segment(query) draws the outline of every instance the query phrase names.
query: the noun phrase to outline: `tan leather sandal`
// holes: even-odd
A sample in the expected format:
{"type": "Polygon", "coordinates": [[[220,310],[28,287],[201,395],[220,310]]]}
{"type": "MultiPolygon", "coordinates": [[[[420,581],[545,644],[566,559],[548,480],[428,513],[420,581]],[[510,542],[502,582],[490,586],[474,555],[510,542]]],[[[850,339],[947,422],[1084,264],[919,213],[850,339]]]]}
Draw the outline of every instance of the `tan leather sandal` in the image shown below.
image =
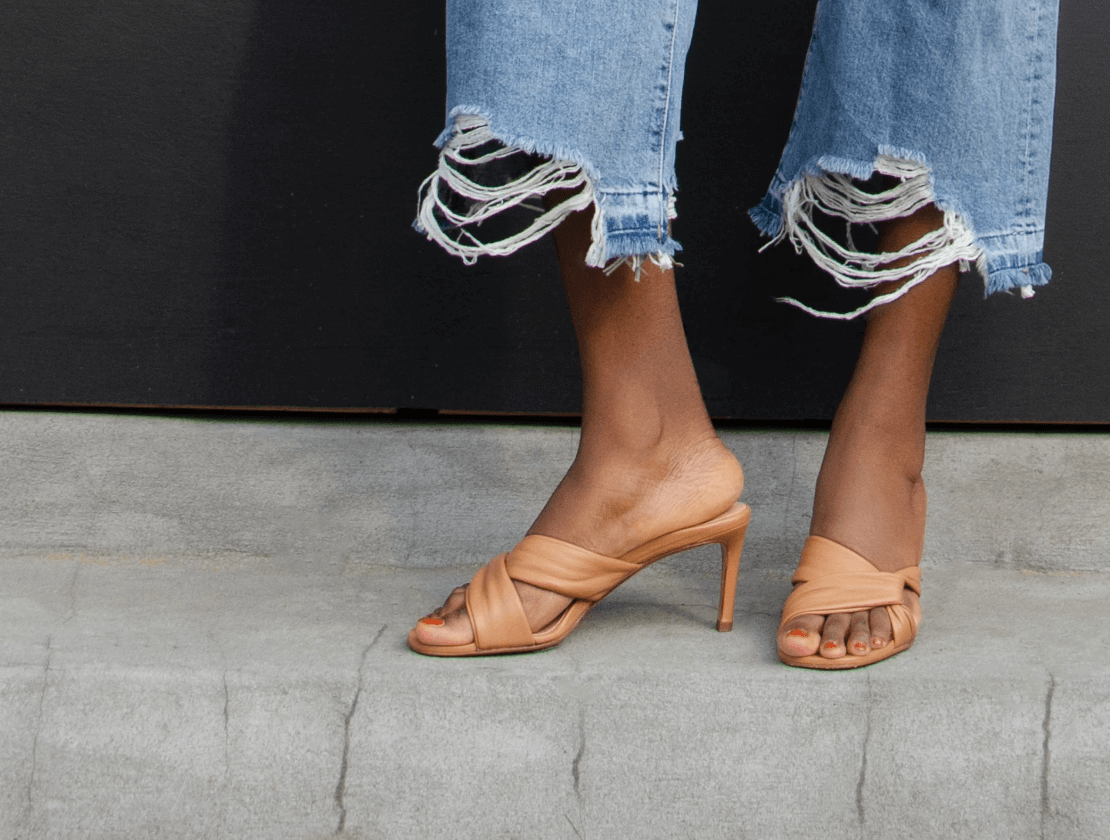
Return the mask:
{"type": "Polygon", "coordinates": [[[639,570],[669,555],[706,544],[719,543],[722,549],[722,578],[717,630],[724,632],[732,629],[735,592],[742,544],[750,518],[750,508],[739,501],[729,511],[706,522],[662,535],[615,559],[554,538],[538,535],[526,536],[511,552],[499,555],[476,573],[466,591],[466,608],[473,630],[474,642],[461,645],[428,645],[417,639],[415,629],[409,634],[408,644],[415,652],[435,656],[475,656],[539,651],[560,644],[594,605],[639,570]],[[515,587],[514,579],[576,599],[555,620],[539,631],[533,634],[515,587]]]}
{"type": "Polygon", "coordinates": [[[921,620],[920,606],[915,603],[912,609],[904,603],[904,590],[908,589],[921,596],[921,576],[919,567],[913,565],[894,572],[882,572],[861,555],[834,541],[818,536],[809,536],[803,548],[799,564],[791,580],[795,585],[784,605],[779,628],[800,615],[826,615],[866,611],[881,606],[886,606],[893,632],[892,643],[861,656],[848,654],[834,660],[817,654],[805,656],[788,656],[779,651],[780,661],[792,666],[820,669],[848,669],[868,665],[890,657],[911,647],[921,620]]]}

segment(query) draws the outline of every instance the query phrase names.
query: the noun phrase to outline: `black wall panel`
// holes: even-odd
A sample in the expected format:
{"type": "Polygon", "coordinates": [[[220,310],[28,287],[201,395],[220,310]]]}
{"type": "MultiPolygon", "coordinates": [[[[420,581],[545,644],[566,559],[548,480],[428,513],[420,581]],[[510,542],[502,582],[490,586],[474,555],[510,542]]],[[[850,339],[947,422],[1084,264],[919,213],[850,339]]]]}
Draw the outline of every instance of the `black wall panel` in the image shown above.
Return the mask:
{"type": "MultiPolygon", "coordinates": [[[[195,0],[188,4],[28,0],[7,11],[0,35],[0,265],[0,403],[323,408],[414,408],[531,413],[577,411],[577,359],[549,242],[515,256],[462,267],[410,230],[418,184],[436,163],[431,141],[443,126],[442,9],[435,4],[307,3],[288,0],[195,0]]],[[[862,325],[818,321],[770,300],[788,287],[835,306],[846,302],[826,295],[829,281],[786,248],[755,255],[760,242],[744,213],[766,188],[788,129],[812,16],[813,0],[787,0],[775,15],[751,15],[749,4],[703,0],[687,77],[676,236],[685,244],[679,282],[690,341],[709,406],[716,416],[771,419],[827,419],[850,372],[862,325]]],[[[1056,279],[1031,302],[1001,295],[983,302],[978,281],[965,280],[942,344],[930,408],[933,420],[1110,422],[1110,351],[1101,329],[1110,312],[1098,262],[1103,234],[1095,226],[1110,214],[1110,177],[1101,159],[1109,129],[1110,68],[1103,58],[1110,8],[1093,0],[1065,0],[1047,256],[1056,279]]]]}

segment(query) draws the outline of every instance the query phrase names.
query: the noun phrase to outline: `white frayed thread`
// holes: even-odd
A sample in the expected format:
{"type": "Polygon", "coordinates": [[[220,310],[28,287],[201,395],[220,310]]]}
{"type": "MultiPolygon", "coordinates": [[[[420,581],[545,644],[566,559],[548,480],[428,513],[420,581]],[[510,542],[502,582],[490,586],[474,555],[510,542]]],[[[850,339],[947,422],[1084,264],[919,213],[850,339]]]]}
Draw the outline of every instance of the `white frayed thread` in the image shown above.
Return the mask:
{"type": "Polygon", "coordinates": [[[671,255],[661,252],[657,252],[646,256],[642,255],[627,256],[610,261],[603,270],[606,275],[610,276],[618,270],[621,266],[626,265],[630,267],[634,273],[634,281],[639,283],[641,279],[641,273],[645,259],[649,260],[663,271],[671,270],[676,266],[681,264],[676,262],[671,255]]]}
{"type": "MultiPolygon", "coordinates": [[[[659,251],[646,255],[633,255],[611,260],[604,268],[604,273],[609,276],[616,272],[620,267],[626,265],[630,267],[634,274],[634,281],[640,283],[642,271],[645,260],[649,260],[663,271],[672,270],[677,266],[682,266],[669,253],[659,251]]],[[[676,199],[672,192],[667,198],[667,220],[672,221],[677,218],[676,199]]]]}
{"type": "MultiPolygon", "coordinates": [[[[427,237],[467,264],[473,264],[479,255],[506,255],[540,238],[559,224],[571,213],[596,204],[593,187],[580,166],[568,161],[550,160],[531,169],[520,177],[501,186],[488,186],[477,183],[464,175],[465,169],[523,153],[518,149],[498,144],[492,151],[474,153],[481,147],[497,142],[484,119],[461,114],[456,120],[456,131],[441,153],[437,170],[421,184],[417,220],[427,237]],[[578,191],[557,206],[542,212],[522,231],[496,242],[482,242],[471,230],[487,219],[516,206],[530,207],[528,200],[557,189],[578,191]],[[446,204],[445,197],[453,193],[466,199],[469,205],[465,214],[456,213],[446,204]]],[[[595,245],[598,214],[595,210],[595,245]]]]}
{"type": "Polygon", "coordinates": [[[765,248],[788,238],[798,254],[805,253],[821,268],[831,274],[841,287],[867,289],[892,281],[906,281],[898,290],[875,297],[865,305],[847,313],[831,313],[814,309],[790,297],[777,299],[820,317],[847,320],[900,297],[943,267],[962,260],[979,262],[983,255],[966,223],[955,212],[945,212],[943,225],[897,252],[873,254],[856,251],[850,237],[846,248],[818,228],[814,219],[814,210],[846,220],[850,224],[869,224],[907,216],[934,202],[928,167],[912,161],[880,155],[873,165],[877,173],[898,178],[900,182],[890,190],[874,193],[863,191],[850,176],[837,173],[804,176],[792,185],[783,196],[783,225],[780,232],[765,248]],[[914,260],[910,265],[895,268],[889,264],[899,260],[914,260]]]}
{"type": "MultiPolygon", "coordinates": [[[[628,256],[612,260],[604,269],[604,273],[609,277],[623,265],[628,265],[634,273],[634,281],[639,283],[645,258],[649,260],[663,271],[672,270],[677,266],[682,266],[671,255],[664,252],[656,252],[646,256],[642,255],[628,256]]],[[[672,221],[677,218],[676,200],[673,193],[668,196],[667,203],[667,220],[672,221]]]]}
{"type": "MultiPolygon", "coordinates": [[[[603,268],[609,276],[622,265],[631,265],[639,282],[644,255],[605,260],[607,233],[603,214],[592,183],[581,166],[571,161],[550,159],[532,168],[525,174],[500,186],[482,185],[467,177],[465,170],[525,152],[518,148],[501,144],[482,117],[458,115],[455,133],[442,150],[437,170],[422,183],[419,190],[417,222],[428,238],[471,266],[480,255],[505,256],[543,237],[572,213],[592,206],[591,243],[585,258],[587,266],[603,268]],[[483,242],[472,232],[485,220],[517,206],[539,213],[524,230],[497,241],[483,242]],[[530,201],[554,190],[569,190],[575,193],[547,211],[530,201]],[[452,194],[467,199],[467,209],[464,214],[453,211],[446,202],[452,194]],[[491,151],[479,151],[482,146],[491,146],[491,151]]],[[[663,252],[646,255],[663,270],[674,266],[673,258],[663,252]]],[[[668,220],[676,217],[673,193],[668,199],[668,220]]]]}

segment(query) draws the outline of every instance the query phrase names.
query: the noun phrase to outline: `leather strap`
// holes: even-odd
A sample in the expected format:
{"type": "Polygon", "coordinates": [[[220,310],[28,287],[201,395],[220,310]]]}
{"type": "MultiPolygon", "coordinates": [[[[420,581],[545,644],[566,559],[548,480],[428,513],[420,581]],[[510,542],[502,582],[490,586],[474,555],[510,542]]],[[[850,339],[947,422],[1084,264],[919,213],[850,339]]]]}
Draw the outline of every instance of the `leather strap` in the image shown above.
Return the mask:
{"type": "Polygon", "coordinates": [[[466,591],[466,605],[473,629],[476,648],[480,650],[527,647],[536,643],[513,581],[517,580],[576,599],[596,602],[642,566],[600,554],[554,538],[538,535],[525,537],[510,553],[499,555],[476,573],[466,591]]]}
{"type": "Polygon", "coordinates": [[[893,572],[881,572],[862,556],[844,546],[825,538],[811,536],[806,541],[798,567],[792,579],[796,585],[784,604],[781,624],[801,615],[816,614],[824,615],[865,611],[884,605],[891,619],[895,644],[909,642],[916,633],[920,620],[920,611],[907,609],[903,599],[903,591],[907,588],[921,595],[921,575],[919,567],[913,566],[893,572]]]}
{"type": "Polygon", "coordinates": [[[506,564],[510,577],[576,599],[598,601],[621,582],[641,568],[638,564],[602,555],[557,539],[540,535],[528,535],[509,554],[506,564]]]}
{"type": "Polygon", "coordinates": [[[473,628],[475,647],[480,650],[499,648],[528,646],[535,643],[528,620],[512,581],[506,569],[507,554],[500,554],[476,573],[466,591],[466,608],[473,628]]]}

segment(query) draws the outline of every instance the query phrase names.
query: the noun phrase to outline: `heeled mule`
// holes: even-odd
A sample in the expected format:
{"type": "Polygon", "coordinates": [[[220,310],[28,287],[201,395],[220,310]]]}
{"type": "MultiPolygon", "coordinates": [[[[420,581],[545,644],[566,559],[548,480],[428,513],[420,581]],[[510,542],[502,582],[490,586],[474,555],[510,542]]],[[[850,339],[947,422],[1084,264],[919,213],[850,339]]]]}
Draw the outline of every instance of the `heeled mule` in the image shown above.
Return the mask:
{"type": "Polygon", "coordinates": [[[415,652],[433,656],[475,656],[530,652],[550,648],[562,642],[596,603],[641,569],[671,554],[716,542],[722,547],[722,577],[717,629],[724,632],[732,629],[735,594],[742,544],[750,518],[750,507],[738,501],[730,510],[706,522],[657,537],[617,558],[605,556],[557,539],[539,535],[528,535],[510,552],[499,555],[476,573],[466,590],[466,606],[475,641],[461,645],[427,645],[416,638],[416,629],[410,632],[407,643],[415,652]],[[524,582],[575,599],[555,620],[533,634],[513,581],[524,582]]]}
{"type": "Polygon", "coordinates": [[[881,606],[886,606],[893,632],[892,643],[861,656],[849,654],[833,660],[816,654],[804,656],[789,656],[779,651],[780,660],[788,665],[816,669],[847,669],[865,666],[883,660],[909,648],[915,639],[921,619],[920,607],[916,603],[912,609],[904,603],[904,590],[908,589],[921,596],[921,576],[919,567],[913,566],[889,573],[880,571],[864,557],[840,544],[822,537],[810,536],[804,545],[798,567],[792,579],[795,585],[784,605],[779,629],[798,616],[815,614],[826,615],[866,611],[881,606]]]}

